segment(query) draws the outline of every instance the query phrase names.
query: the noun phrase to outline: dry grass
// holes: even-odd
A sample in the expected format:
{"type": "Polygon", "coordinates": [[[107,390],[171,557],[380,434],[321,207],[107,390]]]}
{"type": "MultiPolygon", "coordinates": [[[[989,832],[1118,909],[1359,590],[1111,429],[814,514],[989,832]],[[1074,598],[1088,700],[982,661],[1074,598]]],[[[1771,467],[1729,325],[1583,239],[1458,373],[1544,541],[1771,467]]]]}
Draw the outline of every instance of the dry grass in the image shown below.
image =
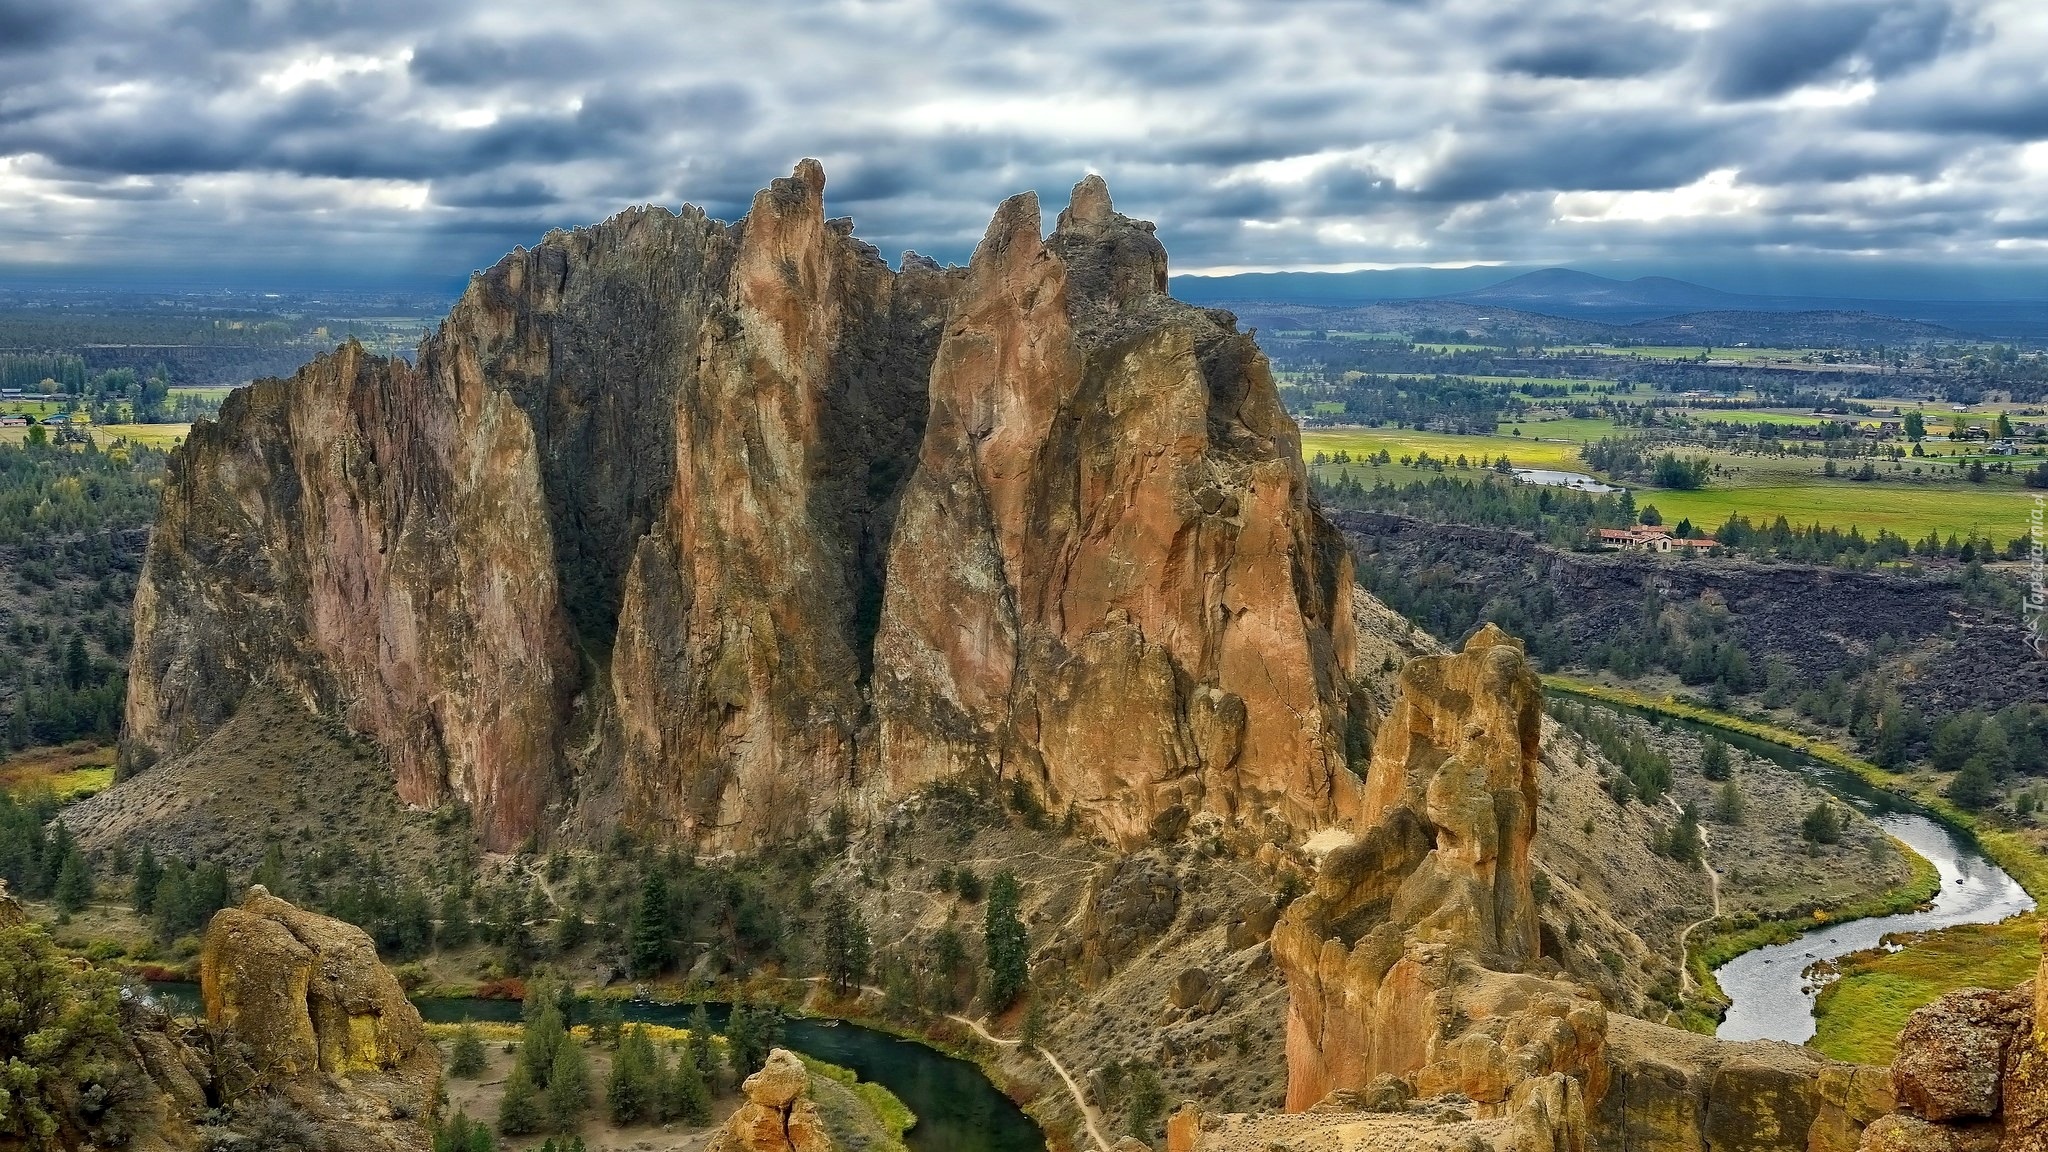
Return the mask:
{"type": "Polygon", "coordinates": [[[111,747],[87,741],[60,746],[29,749],[0,760],[0,790],[10,795],[21,796],[48,791],[61,800],[98,794],[113,783],[115,751],[111,747]]]}

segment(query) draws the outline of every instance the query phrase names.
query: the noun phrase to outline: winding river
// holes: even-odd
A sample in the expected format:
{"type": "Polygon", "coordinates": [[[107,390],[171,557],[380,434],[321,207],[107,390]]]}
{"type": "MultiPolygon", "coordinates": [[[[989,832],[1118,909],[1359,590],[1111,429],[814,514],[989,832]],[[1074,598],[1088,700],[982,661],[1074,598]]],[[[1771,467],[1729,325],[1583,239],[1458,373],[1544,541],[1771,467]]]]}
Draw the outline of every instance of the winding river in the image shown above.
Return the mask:
{"type": "MultiPolygon", "coordinates": [[[[886,1086],[919,1118],[904,1138],[912,1152],[1045,1152],[1044,1137],[1034,1122],[996,1088],[976,1066],[917,1043],[849,1023],[811,1018],[791,1018],[785,1023],[783,1045],[817,1058],[852,1070],[863,1079],[886,1086]]],[[[429,1022],[518,1022],[520,1003],[500,1000],[426,999],[415,1002],[429,1022]]],[[[687,1028],[693,1007],[637,1001],[623,1002],[626,1021],[687,1028]]],[[[198,1004],[198,987],[188,984],[157,984],[157,993],[188,1011],[198,1004]]],[[[706,1006],[713,1026],[724,1026],[726,1005],[706,1006]]]]}
{"type": "MultiPolygon", "coordinates": [[[[1799,772],[1860,810],[1933,863],[1942,878],[1939,893],[1926,910],[1823,926],[1788,943],[1748,952],[1716,970],[1715,977],[1733,1002],[1717,1034],[1728,1039],[1771,1038],[1801,1043],[1813,1037],[1816,984],[1808,973],[1815,963],[1877,946],[1885,934],[1991,922],[2034,908],[2034,902],[2010,875],[1986,858],[1966,836],[1935,821],[1907,801],[1791,748],[1688,720],[1664,718],[1660,722],[1715,736],[1741,750],[1799,772]]],[[[849,1023],[796,1017],[786,1023],[784,1044],[811,1056],[852,1069],[863,1079],[883,1084],[917,1114],[918,1122],[905,1138],[913,1152],[1045,1152],[1041,1130],[974,1066],[923,1045],[849,1023]]],[[[418,1004],[428,1021],[518,1021],[517,1002],[430,998],[418,1004]]],[[[631,1000],[624,1005],[626,1020],[686,1028],[691,1008],[631,1000]]],[[[157,985],[164,998],[190,1010],[198,1001],[195,985],[157,985]]],[[[725,1006],[708,1007],[714,1025],[723,1026],[725,1006]]]]}
{"type": "Polygon", "coordinates": [[[1905,799],[1792,748],[1696,722],[1666,717],[1660,722],[1718,738],[1737,749],[1794,770],[1856,808],[1935,865],[1942,884],[1930,907],[1920,911],[1820,926],[1787,943],[1745,952],[1713,973],[1732,1003],[1716,1035],[1735,1040],[1767,1038],[1803,1044],[1815,1034],[1814,1004],[1820,987],[1808,972],[1816,963],[1879,946],[1884,935],[1998,921],[2035,908],[2035,902],[2008,873],[1984,856],[1969,836],[1938,822],[1905,799]]]}

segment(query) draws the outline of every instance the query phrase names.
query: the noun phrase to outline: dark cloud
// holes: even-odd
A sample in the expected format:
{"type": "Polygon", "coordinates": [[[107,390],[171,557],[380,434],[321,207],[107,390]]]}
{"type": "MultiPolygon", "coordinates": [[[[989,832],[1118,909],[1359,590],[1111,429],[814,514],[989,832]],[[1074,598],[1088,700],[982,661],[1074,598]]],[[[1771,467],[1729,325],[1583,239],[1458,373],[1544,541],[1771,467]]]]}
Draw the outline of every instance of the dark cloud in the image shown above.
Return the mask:
{"type": "Polygon", "coordinates": [[[1829,0],[1818,3],[1771,3],[1730,22],[1714,45],[1717,95],[1736,100],[1772,97],[1839,73],[1845,66],[1860,62],[1882,77],[1925,63],[1939,53],[1953,13],[1945,0],[1829,0]]]}
{"type": "Polygon", "coordinates": [[[755,190],[808,154],[827,162],[830,198],[877,246],[964,260],[1004,195],[1035,187],[1053,210],[1082,172],[1103,172],[1125,210],[1157,218],[1180,268],[1496,259],[1572,260],[1583,249],[1737,254],[1768,245],[1795,249],[1984,251],[2037,236],[2048,206],[2048,173],[2021,146],[2048,137],[2048,80],[2038,63],[2048,12],[2037,0],[1468,0],[1182,0],[1165,19],[1155,7],[1020,0],[708,0],[681,6],[622,0],[567,5],[499,0],[0,0],[0,260],[95,261],[342,263],[366,245],[466,268],[553,227],[597,220],[636,200],[693,201],[727,220],[745,212],[755,190]]]}
{"type": "Polygon", "coordinates": [[[1617,23],[1579,23],[1574,26],[1543,30],[1500,55],[1496,65],[1506,71],[1544,78],[1579,79],[1613,79],[1640,76],[1668,69],[1682,58],[1689,38],[1675,28],[1648,20],[1633,20],[1617,23]]]}
{"type": "Polygon", "coordinates": [[[0,56],[20,55],[38,50],[58,41],[62,36],[69,21],[69,11],[66,7],[40,0],[0,0],[0,56]]]}

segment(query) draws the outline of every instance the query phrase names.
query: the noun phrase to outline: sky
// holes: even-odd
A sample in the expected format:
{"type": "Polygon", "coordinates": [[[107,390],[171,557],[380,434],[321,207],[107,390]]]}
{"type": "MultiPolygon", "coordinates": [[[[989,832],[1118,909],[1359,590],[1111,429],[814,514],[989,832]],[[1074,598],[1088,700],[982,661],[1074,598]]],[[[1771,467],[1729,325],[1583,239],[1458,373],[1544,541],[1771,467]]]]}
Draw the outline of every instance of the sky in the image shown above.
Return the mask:
{"type": "Polygon", "coordinates": [[[1943,269],[2048,293],[2048,10],[2042,0],[1012,0],[553,0],[0,0],[0,279],[58,276],[456,282],[514,246],[641,202],[696,203],[726,220],[743,214],[753,191],[809,155],[826,165],[828,207],[893,258],[905,248],[963,263],[1002,197],[1030,188],[1055,205],[1086,172],[1104,174],[1122,211],[1158,221],[1178,272],[1547,265],[1686,274],[1739,291],[1745,274],[1806,267],[1853,284],[1860,269],[1943,269]]]}

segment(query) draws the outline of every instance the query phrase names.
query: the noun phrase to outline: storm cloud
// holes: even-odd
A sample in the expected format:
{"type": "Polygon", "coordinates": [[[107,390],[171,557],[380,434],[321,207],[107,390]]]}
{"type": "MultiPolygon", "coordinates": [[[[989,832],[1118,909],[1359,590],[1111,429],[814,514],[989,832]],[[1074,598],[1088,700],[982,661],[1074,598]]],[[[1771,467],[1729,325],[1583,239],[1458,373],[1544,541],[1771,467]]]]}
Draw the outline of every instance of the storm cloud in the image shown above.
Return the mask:
{"type": "Polygon", "coordinates": [[[1158,220],[1180,271],[1614,259],[1713,261],[1791,254],[2039,262],[2048,246],[2048,7],[2035,0],[1189,0],[1144,5],[1044,0],[601,0],[573,5],[474,0],[120,0],[96,5],[0,0],[0,267],[275,270],[346,265],[368,276],[458,275],[510,247],[641,202],[696,203],[725,219],[744,214],[752,192],[808,155],[825,161],[829,199],[881,248],[965,259],[999,199],[1025,188],[1054,200],[1087,171],[1104,173],[1125,210],[1158,220]]]}

